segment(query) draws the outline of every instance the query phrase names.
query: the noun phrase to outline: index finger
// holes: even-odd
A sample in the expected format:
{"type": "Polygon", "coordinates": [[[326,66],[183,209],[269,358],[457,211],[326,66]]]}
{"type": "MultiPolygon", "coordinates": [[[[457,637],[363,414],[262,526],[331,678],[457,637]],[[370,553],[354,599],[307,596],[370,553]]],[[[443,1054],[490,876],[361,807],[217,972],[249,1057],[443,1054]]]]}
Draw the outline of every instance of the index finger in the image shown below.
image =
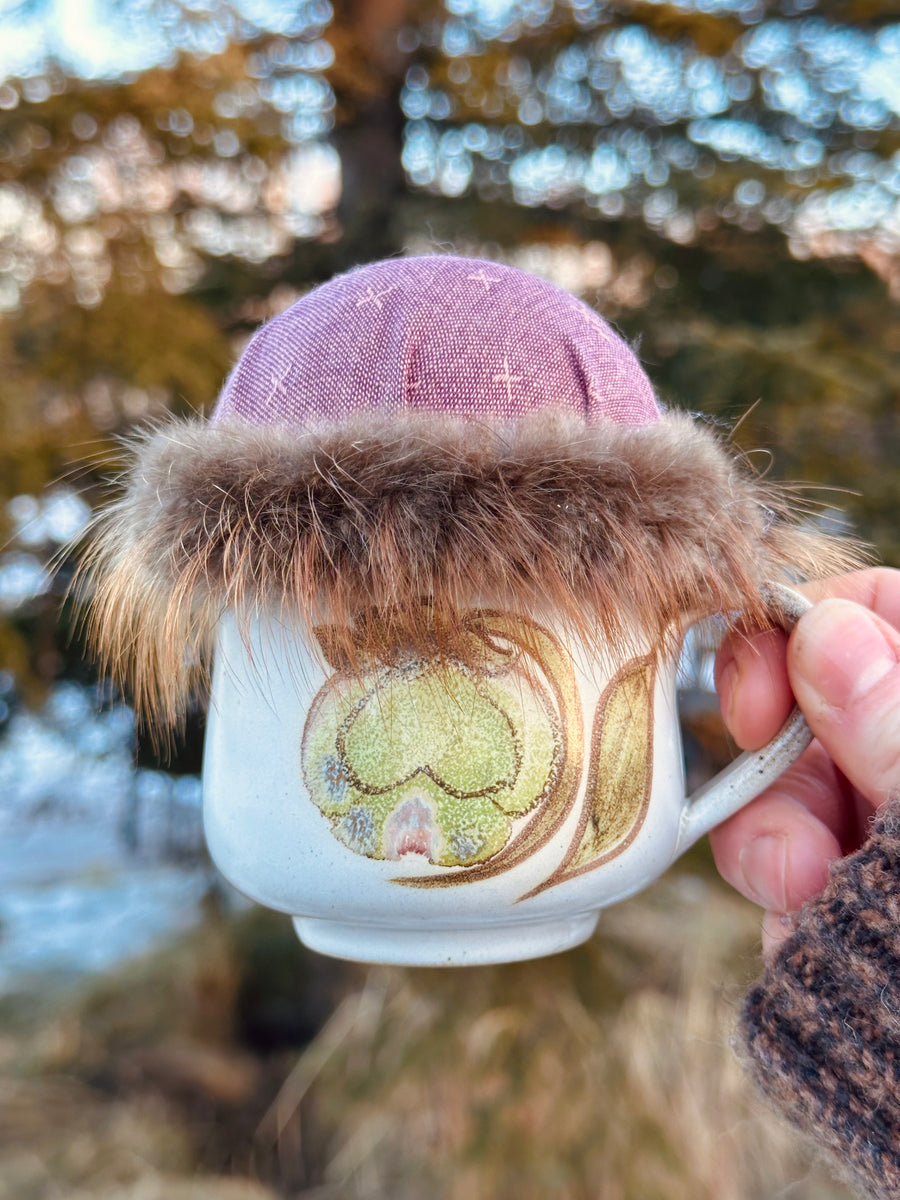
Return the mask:
{"type": "MultiPolygon", "coordinates": [[[[788,679],[785,661],[787,638],[779,629],[761,632],[736,631],[729,634],[722,643],[716,660],[716,684],[726,725],[739,746],[744,749],[758,749],[774,736],[789,714],[793,703],[793,696],[788,679]]],[[[865,606],[896,628],[900,629],[900,570],[878,567],[799,585],[797,589],[814,602],[829,598],[849,599],[865,606]]]]}

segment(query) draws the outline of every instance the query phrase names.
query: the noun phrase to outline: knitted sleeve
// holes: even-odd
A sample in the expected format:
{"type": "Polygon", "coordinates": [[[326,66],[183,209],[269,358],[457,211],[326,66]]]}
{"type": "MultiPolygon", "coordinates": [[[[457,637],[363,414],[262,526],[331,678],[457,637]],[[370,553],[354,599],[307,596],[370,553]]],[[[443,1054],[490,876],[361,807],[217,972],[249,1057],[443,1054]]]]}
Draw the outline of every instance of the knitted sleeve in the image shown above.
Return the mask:
{"type": "Polygon", "coordinates": [[[800,1129],[837,1158],[841,1173],[874,1200],[900,1197],[900,800],[894,800],[880,811],[867,842],[857,853],[834,864],[826,890],[802,909],[796,930],[746,997],[740,1030],[752,1072],[764,1094],[800,1129]]]}

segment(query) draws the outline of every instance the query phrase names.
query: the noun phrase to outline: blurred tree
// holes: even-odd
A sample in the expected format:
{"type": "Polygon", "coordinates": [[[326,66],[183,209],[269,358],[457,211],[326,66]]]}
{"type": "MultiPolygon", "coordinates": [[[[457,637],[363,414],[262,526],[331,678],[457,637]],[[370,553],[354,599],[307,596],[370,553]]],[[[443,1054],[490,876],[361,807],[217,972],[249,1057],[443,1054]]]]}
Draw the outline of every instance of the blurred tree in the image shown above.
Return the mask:
{"type": "MultiPolygon", "coordinates": [[[[210,404],[245,333],[312,284],[361,260],[435,247],[505,256],[579,291],[641,344],[641,352],[663,395],[731,425],[761,398],[740,431],[742,445],[774,444],[779,472],[862,491],[861,498],[837,497],[890,557],[900,555],[895,523],[900,319],[897,312],[900,173],[900,10],[889,0],[678,0],[494,0],[310,0],[290,5],[277,0],[106,0],[115,36],[160,45],[157,66],[87,79],[57,58],[0,85],[0,459],[4,494],[31,492],[74,468],[91,486],[114,451],[109,438],[139,418],[210,404]]],[[[39,17],[40,0],[29,0],[0,23],[39,17]]]]}

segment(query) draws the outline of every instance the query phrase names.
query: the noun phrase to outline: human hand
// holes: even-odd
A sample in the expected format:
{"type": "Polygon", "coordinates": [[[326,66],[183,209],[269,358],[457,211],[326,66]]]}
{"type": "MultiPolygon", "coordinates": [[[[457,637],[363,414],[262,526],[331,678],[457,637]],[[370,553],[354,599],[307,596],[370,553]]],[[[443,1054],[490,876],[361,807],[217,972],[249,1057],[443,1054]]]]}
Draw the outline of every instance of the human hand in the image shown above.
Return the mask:
{"type": "Polygon", "coordinates": [[[763,949],[770,954],[792,930],[790,915],[825,886],[829,861],[855,849],[865,840],[872,814],[888,797],[900,794],[900,571],[877,567],[800,588],[817,606],[802,617],[789,640],[782,630],[729,635],[716,660],[716,682],[726,726],[741,748],[756,750],[771,738],[786,718],[796,696],[816,739],[774,785],[709,835],[719,872],[735,888],[767,910],[763,923],[763,949]]]}

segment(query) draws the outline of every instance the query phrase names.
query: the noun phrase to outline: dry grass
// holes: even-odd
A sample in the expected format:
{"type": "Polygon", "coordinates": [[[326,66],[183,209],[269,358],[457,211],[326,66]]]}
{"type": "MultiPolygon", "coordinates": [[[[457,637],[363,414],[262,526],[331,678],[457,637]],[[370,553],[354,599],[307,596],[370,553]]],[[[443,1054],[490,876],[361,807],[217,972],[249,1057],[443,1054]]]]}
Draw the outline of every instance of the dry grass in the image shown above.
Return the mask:
{"type": "Polygon", "coordinates": [[[754,969],[757,915],[718,884],[684,876],[668,880],[645,897],[605,914],[602,934],[582,950],[550,960],[504,968],[443,973],[372,971],[362,989],[348,998],[296,1066],[269,1118],[292,1150],[300,1131],[290,1113],[303,1093],[334,1140],[324,1175],[331,1186],[322,1196],[371,1200],[431,1197],[454,1200],[747,1200],[781,1196],[799,1200],[836,1199],[847,1194],[812,1168],[793,1136],[757,1104],[729,1044],[740,989],[736,980],[754,969]]]}
{"type": "Polygon", "coordinates": [[[849,1194],[811,1166],[807,1152],[755,1099],[728,1042],[741,989],[756,967],[757,914],[712,877],[700,855],[686,869],[604,916],[598,937],[578,951],[533,963],[454,971],[340,968],[299,950],[285,921],[260,914],[233,925],[212,918],[199,935],[39,1015],[32,1004],[7,1005],[0,1021],[0,1200],[271,1200],[278,1196],[314,1200],[838,1200],[849,1194]],[[300,1054],[289,1045],[321,1026],[300,1054]]]}

